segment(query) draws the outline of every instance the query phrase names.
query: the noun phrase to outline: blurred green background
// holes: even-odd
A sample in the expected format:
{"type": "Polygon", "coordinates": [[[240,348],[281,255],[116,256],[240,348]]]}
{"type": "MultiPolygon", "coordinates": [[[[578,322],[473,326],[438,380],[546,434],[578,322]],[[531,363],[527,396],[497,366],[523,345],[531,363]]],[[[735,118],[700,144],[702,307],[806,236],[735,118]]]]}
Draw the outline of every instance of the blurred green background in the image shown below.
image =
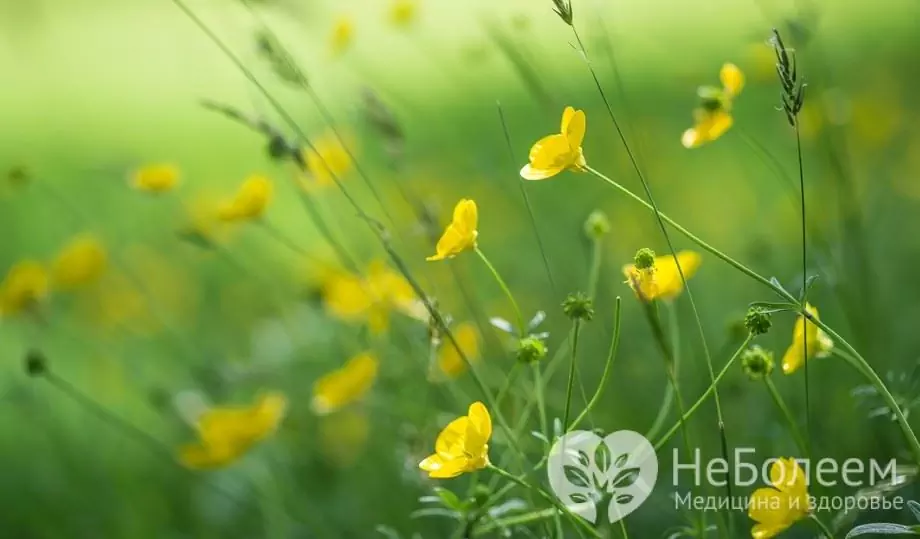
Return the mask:
{"type": "MultiPolygon", "coordinates": [[[[53,296],[38,318],[0,319],[0,507],[0,537],[22,538],[449,537],[458,525],[448,518],[416,514],[434,485],[416,469],[443,425],[478,395],[467,375],[451,389],[426,380],[427,328],[398,316],[386,340],[327,315],[317,295],[319,265],[251,225],[236,230],[221,253],[207,252],[177,238],[184,201],[230,195],[247,174],[262,173],[276,181],[276,197],[265,219],[313,255],[330,262],[333,253],[299,206],[289,167],[269,160],[263,137],[199,105],[206,98],[282,125],[269,103],[186,16],[169,0],[0,0],[0,126],[0,163],[8,173],[0,186],[0,273],[25,257],[47,260],[76,233],[89,231],[103,239],[141,313],[127,332],[89,291],[53,296]],[[193,438],[176,403],[198,394],[215,403],[247,403],[259,389],[282,389],[291,408],[279,432],[234,466],[215,472],[187,473],[161,452],[193,438]],[[309,411],[313,381],[368,347],[382,358],[379,378],[365,399],[327,417],[309,411]],[[181,188],[155,200],[126,187],[131,170],[151,162],[172,162],[182,169],[181,188]],[[23,357],[28,349],[41,349],[55,372],[99,408],[23,373],[23,357]]],[[[311,138],[327,132],[324,118],[303,92],[280,82],[255,45],[263,23],[278,34],[349,141],[388,209],[395,247],[455,321],[477,320],[483,334],[482,372],[496,392],[514,363],[503,334],[487,327],[486,316],[512,317],[507,301],[473,255],[437,264],[422,261],[433,250],[414,208],[426,207],[441,228],[458,198],[470,197],[480,204],[480,245],[503,274],[527,315],[544,309],[551,353],[561,345],[570,327],[559,306],[568,293],[586,289],[592,249],[581,227],[591,210],[604,210],[613,225],[603,244],[596,317],[582,332],[580,374],[590,395],[603,367],[617,295],[623,298],[623,338],[612,381],[590,423],[601,430],[649,429],[667,387],[659,351],[619,268],[642,246],[667,251],[653,216],[587,174],[566,173],[550,181],[524,184],[555,282],[549,284],[516,174],[534,140],[557,130],[561,109],[570,104],[588,113],[587,162],[638,193],[641,188],[569,31],[553,13],[551,0],[465,1],[421,0],[411,27],[397,29],[387,20],[388,1],[259,0],[249,8],[231,0],[198,0],[188,4],[272,92],[311,138]],[[368,118],[363,93],[369,87],[389,109],[405,136],[397,159],[368,118]],[[338,57],[329,48],[333,24],[342,16],[354,21],[354,46],[338,57]],[[506,118],[514,155],[509,158],[496,103],[506,118]]],[[[918,214],[920,159],[918,80],[920,4],[916,2],[652,1],[640,2],[575,1],[575,21],[604,87],[664,211],[714,245],[796,292],[801,278],[795,138],[778,106],[779,88],[767,39],[779,27],[809,85],[802,126],[810,237],[809,272],[820,274],[810,297],[825,319],[861,351],[907,403],[917,395],[913,371],[918,358],[918,214]],[[693,151],[680,146],[680,134],[691,125],[697,86],[717,84],[721,64],[734,61],[747,75],[747,85],[734,104],[735,126],[718,141],[693,151]]],[[[850,395],[863,380],[836,357],[810,363],[812,451],[821,456],[889,459],[907,454],[895,424],[869,414],[880,405],[850,395]]],[[[767,291],[708,254],[691,284],[717,368],[740,342],[736,326],[751,301],[773,299],[767,291]]],[[[756,447],[766,456],[793,454],[796,449],[765,389],[736,368],[721,385],[729,444],[756,447]]],[[[363,266],[384,251],[333,186],[313,192],[336,234],[363,266]]],[[[674,304],[680,333],[682,391],[693,401],[710,383],[686,295],[674,304]]],[[[662,489],[627,521],[633,537],[662,537],[683,519],[662,489]]],[[[694,441],[711,457],[720,451],[714,409],[709,401],[690,424],[694,441]]],[[[774,380],[799,419],[804,418],[804,377],[775,374],[774,380]]],[[[791,339],[792,315],[785,314],[759,342],[781,356],[791,339]]],[[[353,169],[343,181],[370,215],[386,220],[366,185],[353,169]]],[[[505,413],[513,417],[534,392],[529,378],[515,378],[505,413]]],[[[550,417],[561,415],[565,386],[562,368],[547,387],[550,417]]],[[[465,496],[471,480],[467,477],[437,483],[465,496]]],[[[529,435],[525,441],[536,462],[540,444],[529,435]]],[[[747,518],[738,514],[738,537],[747,536],[747,518]]],[[[670,458],[664,458],[661,477],[670,478],[670,458]]],[[[507,447],[497,436],[493,460],[507,447]]],[[[678,248],[695,247],[675,235],[678,248]]]]}

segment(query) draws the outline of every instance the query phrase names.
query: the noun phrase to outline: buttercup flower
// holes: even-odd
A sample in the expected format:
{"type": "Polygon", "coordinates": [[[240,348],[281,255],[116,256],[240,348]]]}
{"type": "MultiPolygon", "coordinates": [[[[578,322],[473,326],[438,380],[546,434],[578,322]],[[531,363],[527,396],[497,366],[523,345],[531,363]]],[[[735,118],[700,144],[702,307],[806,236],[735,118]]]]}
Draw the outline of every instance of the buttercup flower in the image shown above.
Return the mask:
{"type": "MultiPolygon", "coordinates": [[[[784,354],[782,364],[783,373],[788,375],[793,373],[803,366],[805,361],[814,357],[827,357],[834,345],[830,337],[815,324],[805,320],[804,316],[798,316],[794,327],[792,343],[784,354]],[[805,349],[807,345],[807,354],[805,349]]],[[[818,320],[818,310],[810,305],[806,305],[806,309],[814,318],[818,320]]]]}
{"type": "Polygon", "coordinates": [[[480,402],[475,402],[468,408],[468,415],[456,419],[447,425],[437,437],[434,454],[424,459],[419,465],[420,469],[426,471],[431,478],[452,478],[467,472],[472,472],[487,467],[489,463],[488,454],[488,445],[492,432],[492,424],[488,409],[480,402]]]}
{"type": "MultiPolygon", "coordinates": [[[[467,364],[463,359],[451,340],[445,337],[441,342],[437,357],[437,369],[439,373],[450,378],[455,378],[467,370],[467,364]]],[[[479,359],[479,336],[474,324],[468,323],[460,323],[452,332],[461,350],[468,360],[473,362],[479,359]]]]}
{"type": "Polygon", "coordinates": [[[272,198],[273,188],[271,181],[266,176],[254,175],[246,179],[234,197],[222,204],[218,210],[218,217],[224,222],[237,222],[258,219],[263,215],[272,198]]]}
{"type": "Polygon", "coordinates": [[[586,131],[586,117],[584,112],[569,106],[564,111],[561,122],[560,133],[546,136],[535,143],[531,149],[529,157],[529,163],[521,169],[520,174],[525,180],[543,180],[554,176],[567,169],[583,170],[586,164],[582,146],[586,131]]]}
{"type": "Polygon", "coordinates": [[[370,390],[377,376],[379,362],[375,356],[369,353],[363,353],[352,358],[341,368],[329,373],[316,381],[313,387],[312,410],[319,415],[325,415],[342,408],[360,399],[370,390]]]}
{"type": "Polygon", "coordinates": [[[303,152],[303,159],[310,174],[310,179],[302,184],[305,189],[309,189],[313,187],[327,187],[335,184],[335,179],[342,180],[345,174],[351,170],[353,164],[348,151],[341,140],[333,133],[328,133],[313,140],[311,148],[306,148],[303,152]]]}
{"type": "Polygon", "coordinates": [[[365,277],[341,272],[330,272],[323,282],[322,293],[325,306],[330,313],[343,320],[367,322],[372,332],[377,333],[385,331],[389,326],[390,314],[395,311],[417,319],[421,317],[420,302],[411,286],[402,275],[389,268],[383,261],[372,261],[367,270],[365,277]]]}
{"type": "Polygon", "coordinates": [[[353,21],[347,17],[341,17],[336,22],[333,28],[330,40],[331,49],[334,55],[341,55],[350,47],[353,41],[354,27],[353,21]]]}
{"type": "Polygon", "coordinates": [[[50,289],[48,273],[40,263],[32,260],[25,260],[18,263],[11,268],[4,279],[0,284],[0,317],[14,315],[29,309],[44,299],[49,293],[50,289]]]}
{"type": "Polygon", "coordinates": [[[169,164],[154,164],[139,168],[132,175],[131,184],[135,189],[146,192],[155,193],[164,193],[173,190],[178,184],[180,180],[180,171],[176,166],[169,164]]]}
{"type": "Polygon", "coordinates": [[[199,442],[181,447],[179,453],[179,460],[185,466],[194,469],[214,468],[226,466],[240,458],[257,443],[275,432],[284,416],[288,401],[283,394],[276,392],[262,394],[251,407],[235,407],[213,408],[205,412],[199,417],[196,426],[199,442]]]}
{"type": "MultiPolygon", "coordinates": [[[[652,301],[658,299],[669,300],[678,296],[683,291],[683,284],[678,267],[672,254],[655,257],[653,266],[643,269],[638,269],[634,263],[623,266],[623,272],[627,279],[627,283],[642,301],[652,301]]],[[[698,253],[691,251],[681,251],[677,253],[677,258],[685,278],[689,280],[697,271],[701,263],[701,257],[698,253]]]]}
{"type": "Polygon", "coordinates": [[[61,250],[51,266],[51,276],[55,288],[66,290],[72,290],[96,282],[105,273],[108,263],[106,251],[100,241],[92,235],[82,235],[75,238],[61,250]]]}
{"type": "Polygon", "coordinates": [[[744,85],[744,75],[736,65],[727,62],[721,67],[720,76],[723,88],[701,87],[698,92],[701,102],[700,106],[694,110],[694,126],[683,133],[681,140],[684,147],[689,148],[694,148],[717,139],[725,133],[733,124],[733,119],[731,111],[734,98],[740,93],[744,85]]]}
{"type": "Polygon", "coordinates": [[[402,28],[407,27],[413,23],[417,15],[417,0],[394,0],[391,5],[389,13],[389,17],[393,25],[402,28]]]}
{"type": "Polygon", "coordinates": [[[466,250],[475,248],[478,235],[478,210],[475,201],[468,199],[462,199],[457,204],[454,209],[452,222],[448,225],[436,246],[436,254],[427,258],[428,261],[438,261],[453,257],[466,250]]]}
{"type": "Polygon", "coordinates": [[[808,515],[809,505],[805,473],[794,459],[778,459],[770,468],[770,482],[774,487],[760,488],[752,494],[748,511],[749,517],[757,522],[752,531],[752,539],[771,539],[808,515]]]}

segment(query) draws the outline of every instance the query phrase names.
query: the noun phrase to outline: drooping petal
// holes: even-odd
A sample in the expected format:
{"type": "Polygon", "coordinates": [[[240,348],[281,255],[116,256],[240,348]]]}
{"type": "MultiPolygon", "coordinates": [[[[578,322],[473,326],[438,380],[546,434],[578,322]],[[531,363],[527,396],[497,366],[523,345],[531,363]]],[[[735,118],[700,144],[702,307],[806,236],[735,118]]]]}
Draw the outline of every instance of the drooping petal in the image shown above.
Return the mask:
{"type": "Polygon", "coordinates": [[[377,375],[378,367],[378,359],[370,353],[364,353],[351,358],[343,367],[324,376],[315,383],[313,389],[312,410],[316,413],[322,415],[330,413],[362,398],[372,387],[377,375]]]}
{"type": "Polygon", "coordinates": [[[745,79],[743,72],[734,64],[730,63],[725,63],[720,70],[720,79],[726,93],[731,97],[738,95],[744,87],[745,79]]]}
{"type": "MultiPolygon", "coordinates": [[[[578,110],[568,114],[564,114],[563,121],[563,125],[561,133],[565,136],[571,149],[576,150],[581,148],[586,132],[586,116],[583,110],[578,110]]],[[[566,109],[566,113],[573,109],[570,107],[566,109]]]]}
{"type": "Polygon", "coordinates": [[[479,402],[472,403],[468,410],[468,415],[470,422],[470,429],[467,434],[467,447],[471,453],[479,453],[488,442],[491,437],[492,431],[492,424],[490,415],[483,403],[479,402]]]}
{"type": "Polygon", "coordinates": [[[561,167],[546,169],[537,169],[529,164],[523,167],[520,172],[521,177],[527,180],[542,180],[550,178],[557,175],[565,169],[561,167]]]}
{"type": "Polygon", "coordinates": [[[467,236],[452,224],[448,226],[436,245],[436,254],[425,259],[428,261],[437,261],[452,257],[462,251],[467,242],[467,236]]]}
{"type": "Polygon", "coordinates": [[[443,479],[457,477],[469,469],[469,459],[465,457],[461,457],[449,459],[444,459],[435,454],[423,460],[420,464],[420,468],[429,473],[430,478],[443,479]]]}
{"type": "Polygon", "coordinates": [[[655,262],[656,272],[655,277],[658,289],[658,295],[663,299],[672,299],[681,293],[683,289],[683,281],[681,277],[681,272],[678,268],[678,263],[683,273],[684,278],[688,280],[694,276],[702,261],[702,259],[698,252],[684,250],[677,253],[677,263],[671,255],[657,257],[655,262]]]}

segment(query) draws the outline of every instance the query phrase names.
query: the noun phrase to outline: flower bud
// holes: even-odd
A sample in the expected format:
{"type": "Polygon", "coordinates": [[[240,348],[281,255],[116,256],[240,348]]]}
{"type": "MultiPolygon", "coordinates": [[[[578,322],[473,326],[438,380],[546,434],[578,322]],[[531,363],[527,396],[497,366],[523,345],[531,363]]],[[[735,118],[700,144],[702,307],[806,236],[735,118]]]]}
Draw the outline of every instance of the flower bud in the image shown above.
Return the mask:
{"type": "Polygon", "coordinates": [[[545,344],[540,338],[533,336],[528,336],[521,339],[518,344],[516,356],[519,362],[530,364],[542,360],[547,354],[547,349],[545,344]]]}
{"type": "Polygon", "coordinates": [[[638,270],[644,270],[653,268],[655,264],[655,252],[649,248],[642,248],[637,251],[634,258],[634,264],[638,270]]]}
{"type": "Polygon", "coordinates": [[[742,368],[746,375],[752,380],[759,380],[770,375],[774,368],[774,360],[773,353],[756,345],[743,352],[741,358],[742,368]]]}
{"type": "Polygon", "coordinates": [[[589,215],[584,224],[584,231],[588,238],[594,241],[600,240],[604,236],[610,232],[611,225],[607,216],[605,213],[599,210],[595,210],[589,215]]]}
{"type": "Polygon", "coordinates": [[[744,325],[752,336],[762,335],[768,332],[772,324],[770,313],[761,307],[751,307],[745,317],[744,325]]]}
{"type": "Polygon", "coordinates": [[[563,311],[570,319],[575,320],[589,321],[593,318],[594,314],[593,302],[591,298],[580,292],[568,296],[562,304],[563,311]]]}

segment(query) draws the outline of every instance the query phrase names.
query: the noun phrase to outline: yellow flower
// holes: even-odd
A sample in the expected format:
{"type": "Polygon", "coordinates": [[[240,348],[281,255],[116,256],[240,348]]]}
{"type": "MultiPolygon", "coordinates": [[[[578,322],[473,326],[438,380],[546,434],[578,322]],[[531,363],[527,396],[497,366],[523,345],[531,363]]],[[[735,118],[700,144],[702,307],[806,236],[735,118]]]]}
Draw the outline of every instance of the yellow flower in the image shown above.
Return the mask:
{"type": "Polygon", "coordinates": [[[154,193],[164,193],[173,190],[178,184],[180,180],[180,171],[176,166],[169,164],[154,164],[139,168],[132,174],[131,185],[137,190],[154,193]]]}
{"type": "Polygon", "coordinates": [[[389,16],[392,23],[397,27],[404,28],[412,24],[416,18],[417,14],[417,0],[394,0],[391,5],[389,16]]]}
{"type": "Polygon", "coordinates": [[[353,21],[348,17],[340,17],[334,25],[330,40],[331,48],[334,55],[341,55],[349,49],[353,41],[354,27],[353,21]]]}
{"type": "Polygon", "coordinates": [[[107,268],[107,254],[101,242],[95,237],[91,235],[82,235],[75,238],[62,249],[52,264],[51,269],[52,281],[56,289],[72,290],[96,282],[105,272],[107,268]]]}
{"type": "Polygon", "coordinates": [[[336,179],[341,181],[346,173],[350,171],[353,165],[348,151],[341,140],[333,133],[328,133],[313,140],[312,148],[306,148],[303,152],[304,161],[310,174],[311,182],[303,183],[304,188],[308,189],[314,187],[327,187],[335,184],[336,179]]]}
{"type": "MultiPolygon", "coordinates": [[[[678,296],[683,291],[683,285],[678,266],[671,254],[655,257],[654,265],[650,268],[640,270],[633,263],[623,266],[623,272],[627,279],[627,283],[642,301],[652,301],[658,299],[669,300],[678,296]]],[[[691,251],[679,251],[676,256],[684,277],[688,280],[695,274],[701,263],[701,257],[698,253],[691,251]]]]}
{"type": "MultiPolygon", "coordinates": [[[[437,357],[437,373],[431,373],[435,376],[441,374],[453,379],[465,372],[467,365],[450,339],[445,337],[442,340],[437,357]]],[[[461,323],[452,332],[461,350],[469,361],[476,361],[479,356],[479,336],[474,323],[461,323]]]]}
{"type": "Polygon", "coordinates": [[[770,468],[770,481],[773,487],[760,488],[752,494],[748,511],[749,517],[757,522],[752,531],[752,539],[769,539],[776,536],[809,514],[809,503],[805,473],[795,460],[791,459],[778,459],[770,468]]]}
{"type": "Polygon", "coordinates": [[[263,393],[251,407],[236,407],[214,408],[203,413],[195,425],[200,441],[181,447],[179,453],[179,461],[187,467],[195,469],[224,467],[241,457],[258,442],[274,433],[284,416],[288,401],[283,394],[276,392],[263,393]]]}
{"type": "Polygon", "coordinates": [[[529,157],[529,163],[521,169],[520,174],[525,180],[543,180],[554,176],[567,169],[583,170],[586,164],[582,148],[582,144],[586,133],[586,114],[581,110],[577,110],[570,106],[565,109],[562,117],[560,133],[546,136],[535,143],[531,149],[529,157]]]}
{"type": "Polygon", "coordinates": [[[312,410],[319,415],[325,415],[342,408],[362,398],[372,387],[378,372],[379,361],[375,356],[369,353],[362,353],[348,360],[344,366],[327,374],[316,381],[313,387],[312,410]]]}
{"type": "Polygon", "coordinates": [[[332,272],[324,280],[322,294],[326,308],[336,317],[348,321],[360,321],[367,322],[374,333],[384,332],[389,326],[390,313],[395,310],[413,318],[419,318],[418,300],[411,286],[402,275],[390,269],[384,262],[377,260],[369,265],[366,277],[340,272],[332,272]]]}
{"type": "Polygon", "coordinates": [[[694,112],[694,126],[683,133],[681,141],[686,148],[694,148],[717,139],[721,136],[732,126],[733,122],[731,111],[734,98],[740,93],[744,85],[744,76],[741,70],[734,64],[727,63],[722,66],[720,73],[723,88],[705,87],[700,88],[699,93],[702,103],[694,112]]]}
{"type": "Polygon", "coordinates": [[[468,249],[475,249],[478,235],[478,211],[475,201],[468,199],[461,199],[457,204],[454,209],[452,222],[448,225],[436,246],[436,255],[430,256],[425,260],[436,261],[451,258],[468,249]]]}
{"type": "Polygon", "coordinates": [[[11,268],[4,279],[0,284],[0,316],[14,315],[31,308],[46,297],[50,289],[48,273],[40,263],[32,260],[25,260],[18,263],[11,268]]]}
{"type": "Polygon", "coordinates": [[[272,198],[273,188],[271,181],[266,176],[254,175],[246,179],[234,197],[222,204],[218,211],[218,217],[224,222],[234,222],[251,220],[260,218],[264,213],[272,198]]]}
{"type": "MultiPolygon", "coordinates": [[[[793,341],[785,353],[782,362],[782,367],[784,374],[792,374],[804,365],[805,360],[815,357],[826,357],[835,345],[828,335],[812,322],[806,320],[801,314],[796,321],[793,332],[793,341]],[[804,350],[807,345],[807,354],[804,350]]],[[[806,309],[815,319],[819,319],[818,310],[810,305],[806,305],[806,309]]]]}
{"type": "Polygon", "coordinates": [[[434,454],[424,459],[419,465],[420,469],[426,471],[431,478],[452,478],[467,472],[472,472],[487,467],[489,463],[488,454],[488,443],[492,433],[491,418],[487,409],[481,402],[475,402],[468,408],[468,415],[456,419],[447,425],[437,437],[434,454]]]}

